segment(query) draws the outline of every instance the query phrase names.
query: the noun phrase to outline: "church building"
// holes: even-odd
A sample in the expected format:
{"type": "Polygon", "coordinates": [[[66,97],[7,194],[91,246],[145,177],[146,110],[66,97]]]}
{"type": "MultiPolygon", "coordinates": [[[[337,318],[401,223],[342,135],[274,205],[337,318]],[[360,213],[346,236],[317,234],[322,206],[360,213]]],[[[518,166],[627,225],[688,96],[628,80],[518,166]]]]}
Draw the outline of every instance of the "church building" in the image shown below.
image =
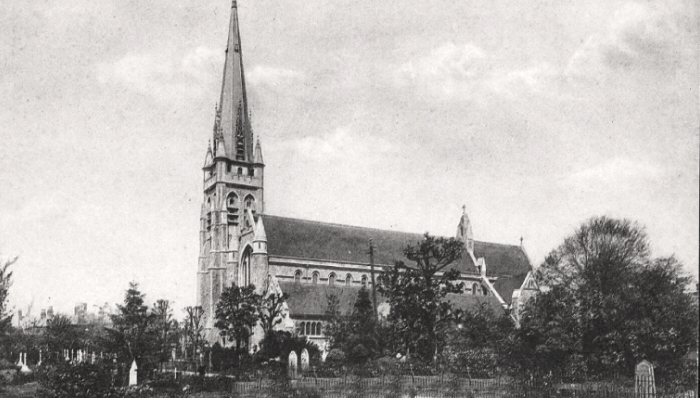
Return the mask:
{"type": "MultiPolygon", "coordinates": [[[[221,291],[233,283],[243,286],[253,283],[261,293],[275,291],[289,293],[289,298],[281,327],[310,338],[324,348],[324,315],[329,294],[333,294],[339,299],[342,311],[351,311],[358,291],[364,286],[370,288],[373,282],[372,263],[376,274],[396,261],[405,259],[403,251],[407,244],[414,244],[423,238],[422,234],[400,232],[297,219],[268,214],[265,209],[264,190],[264,176],[265,166],[260,142],[254,140],[247,99],[237,7],[234,0],[232,6],[221,93],[215,116],[212,139],[206,154],[204,165],[203,203],[201,208],[200,247],[197,275],[197,302],[204,310],[204,322],[207,338],[211,342],[219,340],[218,333],[214,327],[214,314],[221,291]]],[[[466,288],[464,294],[449,299],[460,308],[468,309],[485,304],[501,312],[510,312],[516,321],[520,304],[537,289],[531,276],[532,266],[522,246],[475,241],[469,216],[464,211],[457,221],[456,237],[464,242],[467,251],[451,266],[459,271],[466,288]]],[[[262,338],[261,331],[257,329],[252,339],[253,344],[262,338]]],[[[379,311],[386,311],[386,304],[380,304],[379,311]]]]}

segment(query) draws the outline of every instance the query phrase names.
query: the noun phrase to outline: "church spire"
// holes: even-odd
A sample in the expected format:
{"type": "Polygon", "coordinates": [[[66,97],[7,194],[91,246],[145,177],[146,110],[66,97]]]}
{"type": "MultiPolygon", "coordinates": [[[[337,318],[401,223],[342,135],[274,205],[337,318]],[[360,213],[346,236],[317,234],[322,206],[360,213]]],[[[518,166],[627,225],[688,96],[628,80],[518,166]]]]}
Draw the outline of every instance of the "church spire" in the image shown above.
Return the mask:
{"type": "MultiPolygon", "coordinates": [[[[226,154],[229,158],[241,161],[252,162],[253,158],[253,140],[249,117],[244,75],[240,35],[236,1],[234,0],[232,6],[222,85],[221,98],[219,104],[219,126],[223,140],[226,154]]],[[[217,157],[223,155],[217,153],[217,157]]]]}

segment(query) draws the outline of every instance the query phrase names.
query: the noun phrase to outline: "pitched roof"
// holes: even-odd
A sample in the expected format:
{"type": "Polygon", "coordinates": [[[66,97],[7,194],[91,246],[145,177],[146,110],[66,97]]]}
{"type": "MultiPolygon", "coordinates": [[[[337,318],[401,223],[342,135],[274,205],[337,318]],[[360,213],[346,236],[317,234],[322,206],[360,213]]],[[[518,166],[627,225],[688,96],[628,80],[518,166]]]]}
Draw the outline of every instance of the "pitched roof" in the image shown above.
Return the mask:
{"type": "MultiPolygon", "coordinates": [[[[407,244],[417,242],[423,239],[422,234],[377,229],[336,224],[274,216],[264,214],[263,218],[268,242],[268,255],[275,256],[365,264],[369,264],[368,243],[371,237],[375,248],[375,264],[380,265],[393,265],[395,261],[405,259],[404,250],[407,244]]],[[[493,286],[505,301],[510,303],[513,291],[520,287],[531,267],[527,256],[520,246],[475,241],[474,254],[476,258],[485,258],[487,276],[499,277],[493,286]]],[[[450,267],[456,269],[461,273],[469,275],[478,275],[477,270],[470,257],[466,253],[450,267]]]]}
{"type": "MultiPolygon", "coordinates": [[[[341,314],[348,314],[352,312],[357,295],[361,288],[353,286],[335,286],[294,282],[279,282],[280,289],[289,295],[287,303],[292,318],[315,317],[324,316],[328,305],[328,297],[332,294],[339,299],[339,310],[341,314]]],[[[490,308],[497,314],[504,309],[494,295],[486,296],[449,294],[446,298],[458,308],[470,311],[474,311],[484,304],[490,308]]],[[[378,306],[387,301],[382,296],[378,294],[378,306]]]]}
{"type": "Polygon", "coordinates": [[[476,258],[485,258],[487,276],[495,276],[499,278],[493,284],[496,290],[506,303],[511,303],[513,291],[520,288],[528,272],[532,270],[529,260],[527,256],[520,246],[481,242],[475,242],[474,254],[476,258]]]}
{"type": "Polygon", "coordinates": [[[357,295],[361,288],[359,287],[338,285],[332,286],[325,284],[316,284],[293,282],[279,282],[280,289],[289,295],[287,302],[291,317],[315,316],[324,316],[327,309],[329,296],[334,295],[339,299],[339,310],[341,314],[346,314],[351,312],[354,306],[357,295]]]}
{"type": "MultiPolygon", "coordinates": [[[[374,259],[376,265],[393,265],[395,261],[405,259],[404,250],[407,244],[417,242],[423,239],[423,234],[384,230],[327,223],[268,215],[264,215],[263,218],[268,240],[268,255],[275,256],[301,258],[320,260],[327,260],[360,264],[369,264],[368,245],[371,238],[374,246],[374,259]]],[[[466,253],[452,265],[463,274],[477,274],[476,269],[470,257],[466,253]]]]}

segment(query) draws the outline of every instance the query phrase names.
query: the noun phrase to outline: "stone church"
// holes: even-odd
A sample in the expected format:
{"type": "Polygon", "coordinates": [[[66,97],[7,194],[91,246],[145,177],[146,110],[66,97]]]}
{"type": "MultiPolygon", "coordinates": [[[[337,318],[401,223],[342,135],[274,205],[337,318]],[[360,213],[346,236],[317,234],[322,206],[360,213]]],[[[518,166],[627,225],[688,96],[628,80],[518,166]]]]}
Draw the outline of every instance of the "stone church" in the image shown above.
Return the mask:
{"type": "MultiPolygon", "coordinates": [[[[374,269],[378,271],[404,258],[403,251],[407,244],[419,242],[423,235],[290,218],[265,213],[264,176],[265,166],[260,142],[254,140],[247,101],[244,68],[236,2],[233,0],[220,99],[217,107],[212,137],[204,162],[204,196],[201,210],[200,249],[197,276],[197,304],[203,306],[207,339],[212,342],[219,340],[213,317],[221,291],[232,283],[242,286],[253,283],[261,292],[274,290],[289,293],[289,298],[281,327],[309,337],[324,347],[324,315],[329,294],[333,294],[340,299],[341,310],[350,311],[361,286],[371,287],[373,282],[369,251],[371,239],[374,269]]],[[[469,217],[463,212],[458,221],[456,237],[464,242],[467,251],[452,267],[458,270],[467,288],[464,294],[451,297],[451,301],[461,308],[469,309],[484,303],[498,311],[510,312],[516,321],[519,304],[537,288],[531,275],[532,266],[522,246],[475,241],[469,217]]],[[[262,338],[260,330],[256,330],[250,347],[262,338]]],[[[379,311],[387,311],[386,304],[380,304],[379,311]]]]}

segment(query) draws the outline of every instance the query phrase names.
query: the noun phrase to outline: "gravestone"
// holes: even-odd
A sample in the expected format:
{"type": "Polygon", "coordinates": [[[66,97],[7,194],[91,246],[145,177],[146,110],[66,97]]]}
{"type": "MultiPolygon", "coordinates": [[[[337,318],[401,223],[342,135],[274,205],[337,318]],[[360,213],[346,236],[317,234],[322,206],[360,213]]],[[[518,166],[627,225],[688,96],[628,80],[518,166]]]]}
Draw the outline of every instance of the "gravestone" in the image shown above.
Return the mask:
{"type": "Polygon", "coordinates": [[[656,392],[653,365],[649,362],[644,360],[635,366],[635,398],[656,398],[656,392]]]}
{"type": "Polygon", "coordinates": [[[301,361],[301,369],[302,373],[308,371],[309,367],[309,356],[308,352],[306,348],[304,348],[301,353],[300,359],[301,361]]]}
{"type": "Polygon", "coordinates": [[[288,376],[290,379],[294,379],[298,378],[298,361],[296,353],[293,351],[291,351],[288,358],[288,376]]]}
{"type": "Polygon", "coordinates": [[[136,385],[137,385],[137,365],[134,359],[133,361],[130,369],[129,376],[129,386],[136,385]]]}

